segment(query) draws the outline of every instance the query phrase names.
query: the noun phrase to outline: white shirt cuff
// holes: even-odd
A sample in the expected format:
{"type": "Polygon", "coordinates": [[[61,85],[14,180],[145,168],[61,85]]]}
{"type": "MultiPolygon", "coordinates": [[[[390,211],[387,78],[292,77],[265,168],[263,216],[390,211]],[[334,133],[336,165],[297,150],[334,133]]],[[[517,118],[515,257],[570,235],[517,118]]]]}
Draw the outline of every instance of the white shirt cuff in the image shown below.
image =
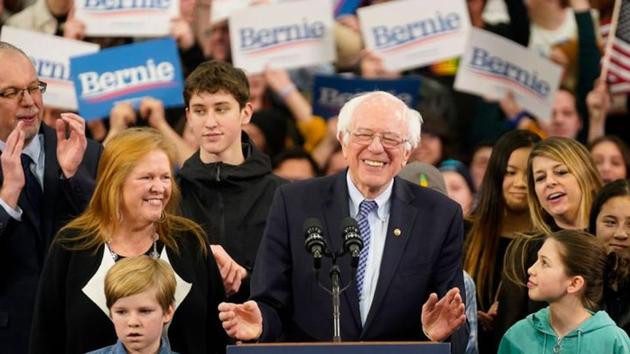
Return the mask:
{"type": "Polygon", "coordinates": [[[1,198],[0,199],[0,206],[6,211],[9,216],[17,221],[21,221],[21,217],[23,212],[19,206],[17,206],[17,209],[14,209],[10,206],[1,198]]]}

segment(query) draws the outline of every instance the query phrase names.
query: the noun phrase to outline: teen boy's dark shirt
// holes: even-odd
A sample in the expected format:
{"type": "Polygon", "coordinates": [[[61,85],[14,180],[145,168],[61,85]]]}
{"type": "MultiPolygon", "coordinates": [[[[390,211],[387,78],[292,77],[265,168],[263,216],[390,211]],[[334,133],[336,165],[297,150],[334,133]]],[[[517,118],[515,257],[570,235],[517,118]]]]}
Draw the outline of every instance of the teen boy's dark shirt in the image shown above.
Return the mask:
{"type": "Polygon", "coordinates": [[[250,143],[248,138],[243,134],[243,150],[245,161],[239,165],[231,165],[220,162],[204,164],[197,153],[187,160],[179,172],[178,181],[182,196],[181,210],[183,215],[202,225],[210,243],[221,245],[233,259],[247,270],[248,274],[238,293],[228,299],[233,302],[244,302],[249,296],[249,277],[253,269],[256,254],[266,223],[268,213],[276,187],[287,182],[272,174],[270,159],[250,143]]]}

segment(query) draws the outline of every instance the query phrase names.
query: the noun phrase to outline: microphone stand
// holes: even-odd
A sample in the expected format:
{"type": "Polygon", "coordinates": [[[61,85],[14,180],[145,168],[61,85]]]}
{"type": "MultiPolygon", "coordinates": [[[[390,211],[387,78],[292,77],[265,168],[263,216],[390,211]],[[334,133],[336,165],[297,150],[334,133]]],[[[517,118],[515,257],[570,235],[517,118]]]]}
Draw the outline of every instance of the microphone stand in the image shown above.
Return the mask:
{"type": "Polygon", "coordinates": [[[340,325],[340,296],[341,292],[340,285],[340,271],[339,267],[335,264],[333,264],[330,271],[330,275],[332,284],[331,292],[332,297],[333,317],[333,342],[341,342],[340,325]]]}
{"type": "Polygon", "coordinates": [[[337,254],[331,253],[326,250],[323,255],[331,258],[332,264],[329,274],[331,278],[331,289],[326,288],[321,282],[319,278],[319,269],[315,268],[315,275],[319,286],[332,296],[333,333],[333,337],[332,341],[336,343],[341,342],[341,330],[340,321],[341,317],[340,304],[340,294],[347,290],[352,283],[352,278],[354,278],[355,269],[352,270],[353,275],[348,283],[345,287],[341,288],[341,272],[339,267],[337,264],[337,258],[345,254],[345,252],[337,254]]]}

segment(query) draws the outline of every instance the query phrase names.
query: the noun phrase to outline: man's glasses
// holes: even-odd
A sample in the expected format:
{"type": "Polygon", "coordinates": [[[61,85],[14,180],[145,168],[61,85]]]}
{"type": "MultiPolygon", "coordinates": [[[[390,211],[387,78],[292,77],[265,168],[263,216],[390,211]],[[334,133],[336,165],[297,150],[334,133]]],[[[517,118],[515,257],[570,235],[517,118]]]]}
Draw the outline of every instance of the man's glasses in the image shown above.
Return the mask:
{"type": "Polygon", "coordinates": [[[1,91],[0,92],[0,97],[7,99],[13,99],[17,98],[21,99],[26,91],[28,91],[29,95],[41,94],[45,93],[48,84],[42,81],[37,81],[27,87],[23,89],[12,87],[7,88],[1,91]]]}
{"type": "Polygon", "coordinates": [[[391,148],[395,148],[408,141],[408,140],[402,138],[394,133],[375,133],[371,131],[367,130],[358,130],[351,133],[354,138],[356,142],[362,145],[367,145],[371,144],[374,138],[378,136],[383,147],[391,149],[391,148]]]}

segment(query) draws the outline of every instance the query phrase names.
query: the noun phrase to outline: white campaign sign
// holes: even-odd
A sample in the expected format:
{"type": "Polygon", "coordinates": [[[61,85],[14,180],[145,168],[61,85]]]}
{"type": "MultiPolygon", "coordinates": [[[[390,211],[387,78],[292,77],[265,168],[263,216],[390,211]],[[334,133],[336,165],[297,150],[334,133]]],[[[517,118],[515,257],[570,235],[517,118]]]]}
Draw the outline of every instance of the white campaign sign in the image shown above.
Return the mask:
{"type": "Polygon", "coordinates": [[[97,44],[88,43],[51,35],[28,31],[7,26],[3,26],[0,40],[10,43],[21,49],[29,56],[35,67],[39,79],[48,84],[44,99],[45,106],[76,111],[78,109],[76,96],[73,83],[70,74],[70,57],[98,52],[100,48],[97,44]]]}
{"type": "Polygon", "coordinates": [[[180,12],[179,0],[74,0],[75,11],[75,17],[86,25],[86,36],[135,37],[161,37],[170,34],[170,23],[171,19],[179,16],[180,12]]]}
{"type": "Polygon", "coordinates": [[[545,122],[549,120],[555,95],[559,85],[562,72],[561,67],[536,53],[516,43],[495,34],[479,29],[473,29],[470,34],[466,49],[460,61],[454,86],[457,90],[479,95],[498,100],[503,99],[508,91],[512,92],[518,104],[526,110],[545,122]]]}
{"type": "Polygon", "coordinates": [[[467,7],[465,0],[442,0],[438,1],[416,0],[402,0],[359,8],[358,13],[361,29],[366,47],[382,57],[385,67],[390,70],[402,70],[425,66],[434,62],[458,56],[463,53],[468,32],[471,27],[467,7]]]}
{"type": "Polygon", "coordinates": [[[263,71],[266,65],[270,64],[278,68],[293,68],[332,62],[335,58],[334,40],[332,31],[333,21],[332,1],[312,0],[304,0],[252,6],[246,9],[233,13],[229,19],[231,45],[233,62],[235,66],[242,68],[249,73],[258,73],[263,71]]]}

